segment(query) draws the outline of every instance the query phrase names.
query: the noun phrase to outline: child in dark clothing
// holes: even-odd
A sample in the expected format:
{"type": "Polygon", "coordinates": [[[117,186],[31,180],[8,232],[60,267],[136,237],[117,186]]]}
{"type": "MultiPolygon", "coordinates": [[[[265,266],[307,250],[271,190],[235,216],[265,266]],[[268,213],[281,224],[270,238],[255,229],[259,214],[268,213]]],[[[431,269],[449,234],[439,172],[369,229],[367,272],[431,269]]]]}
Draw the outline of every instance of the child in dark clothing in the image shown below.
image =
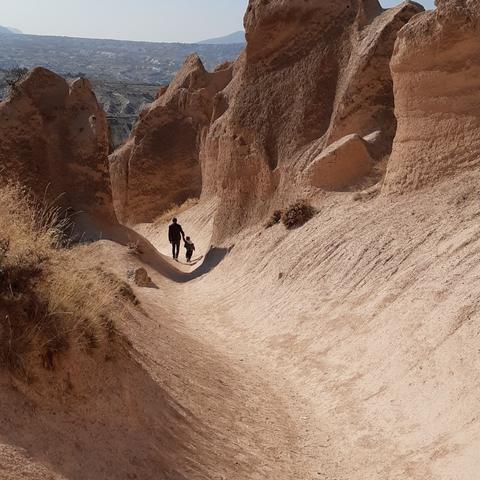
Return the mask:
{"type": "Polygon", "coordinates": [[[195,251],[195,246],[193,242],[191,241],[190,237],[187,236],[185,239],[185,244],[184,244],[186,251],[186,256],[187,262],[190,262],[194,251],[195,251]]]}

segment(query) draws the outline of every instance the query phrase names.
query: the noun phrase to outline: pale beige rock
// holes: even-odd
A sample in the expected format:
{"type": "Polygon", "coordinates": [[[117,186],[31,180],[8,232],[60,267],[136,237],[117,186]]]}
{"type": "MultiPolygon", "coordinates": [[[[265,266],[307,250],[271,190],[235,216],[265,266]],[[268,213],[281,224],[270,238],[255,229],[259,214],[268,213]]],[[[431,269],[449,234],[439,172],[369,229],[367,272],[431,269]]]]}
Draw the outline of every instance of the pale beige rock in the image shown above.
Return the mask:
{"type": "Polygon", "coordinates": [[[437,10],[419,16],[400,32],[395,49],[395,53],[391,64],[395,88],[396,113],[398,120],[398,128],[383,190],[387,193],[411,191],[449,177],[463,170],[478,168],[480,164],[480,54],[480,4],[476,1],[445,1],[439,1],[437,10]]]}
{"type": "Polygon", "coordinates": [[[9,178],[16,178],[31,188],[38,197],[52,202],[75,214],[73,222],[79,222],[83,212],[93,219],[114,221],[107,159],[109,146],[107,120],[96,99],[89,82],[84,79],[78,79],[69,83],[61,77],[43,68],[36,68],[21,81],[6,100],[0,103],[0,158],[1,174],[9,178]]]}
{"type": "Polygon", "coordinates": [[[389,153],[395,130],[395,119],[393,113],[393,94],[389,63],[397,33],[423,7],[412,3],[405,3],[394,9],[383,11],[377,1],[336,0],[327,2],[320,0],[306,2],[276,0],[268,2],[251,0],[245,19],[247,46],[244,55],[236,62],[233,80],[221,95],[222,107],[205,140],[201,154],[204,198],[219,197],[219,208],[215,223],[214,239],[218,241],[239,231],[243,226],[255,223],[269,215],[273,208],[280,208],[302,196],[307,196],[309,183],[305,181],[305,169],[332,143],[348,135],[357,134],[363,137],[377,131],[382,131],[382,138],[377,142],[375,151],[378,159],[389,153]]]}
{"type": "Polygon", "coordinates": [[[314,160],[308,168],[306,174],[311,185],[329,191],[341,191],[346,190],[354,185],[371,172],[373,166],[373,162],[368,151],[366,142],[358,135],[354,134],[345,137],[338,141],[332,144],[321,153],[318,158],[314,160]]]}
{"type": "Polygon", "coordinates": [[[141,267],[136,269],[135,269],[133,273],[133,278],[136,285],[142,287],[149,287],[152,283],[152,281],[147,272],[145,268],[141,267]]]}
{"type": "MultiPolygon", "coordinates": [[[[139,268],[145,260],[158,290],[139,289],[142,311],[129,308],[117,329],[132,343],[107,362],[101,352],[49,375],[50,389],[16,383],[0,374],[0,477],[5,479],[98,478],[274,480],[334,479],[351,480],[477,480],[480,469],[479,356],[480,225],[479,221],[480,171],[476,166],[477,72],[476,41],[470,31],[477,31],[479,3],[471,1],[439,2],[439,11],[416,18],[407,45],[426,58],[399,49],[396,55],[405,56],[405,85],[400,84],[400,132],[385,190],[404,191],[433,183],[421,191],[354,201],[355,195],[314,193],[320,211],[305,227],[287,233],[281,225],[266,229],[257,219],[273,205],[300,195],[307,182],[304,174],[326,153],[365,149],[379,156],[390,125],[372,120],[366,133],[359,128],[361,112],[350,112],[345,119],[327,110],[302,116],[308,97],[310,65],[302,62],[290,83],[291,65],[281,63],[289,54],[300,62],[302,51],[288,22],[306,25],[314,33],[309,17],[323,25],[312,9],[318,2],[252,1],[249,21],[255,24],[255,14],[265,30],[252,38],[260,57],[253,63],[248,51],[235,66],[235,80],[213,98],[213,124],[207,138],[200,138],[204,197],[194,208],[181,212],[178,220],[207,252],[212,232],[230,248],[211,249],[197,271],[162,257],[131,256],[126,249],[105,240],[86,247],[93,269],[101,257],[121,277],[132,262],[139,268]],[[450,152],[451,171],[436,163],[421,140],[423,125],[441,150],[450,152]],[[315,129],[315,119],[326,119],[322,134],[310,141],[296,137],[302,126],[315,129]],[[413,149],[417,147],[427,163],[417,164],[413,149]],[[270,151],[279,153],[274,169],[268,162],[270,151]],[[433,96],[422,98],[425,78],[433,96]],[[409,79],[411,61],[420,72],[409,79]],[[409,146],[403,163],[401,139],[409,146]],[[466,148],[471,162],[462,164],[466,148]],[[212,225],[218,200],[221,209],[212,225]],[[248,86],[257,96],[241,91],[248,86]],[[424,75],[421,63],[432,69],[424,75]],[[453,96],[444,81],[451,81],[453,96]],[[462,72],[468,66],[472,79],[462,72]],[[417,122],[410,130],[406,121],[417,122]]],[[[373,2],[360,4],[354,21],[341,30],[346,37],[357,28],[366,35],[378,9],[373,2]]],[[[165,224],[149,225],[149,241],[166,255],[170,253],[165,224]]],[[[348,52],[347,41],[323,46],[348,52]]],[[[324,2],[328,18],[340,2],[324,2]]],[[[335,160],[341,165],[349,158],[345,152],[335,160]]]]}
{"type": "Polygon", "coordinates": [[[110,156],[110,166],[115,210],[120,221],[127,224],[151,221],[163,211],[186,200],[200,195],[202,186],[202,177],[198,157],[202,129],[209,125],[214,108],[214,98],[216,93],[224,88],[231,79],[232,69],[228,63],[212,73],[207,72],[198,56],[193,54],[186,61],[184,65],[168,88],[160,90],[157,100],[142,112],[131,137],[125,145],[110,156]]]}

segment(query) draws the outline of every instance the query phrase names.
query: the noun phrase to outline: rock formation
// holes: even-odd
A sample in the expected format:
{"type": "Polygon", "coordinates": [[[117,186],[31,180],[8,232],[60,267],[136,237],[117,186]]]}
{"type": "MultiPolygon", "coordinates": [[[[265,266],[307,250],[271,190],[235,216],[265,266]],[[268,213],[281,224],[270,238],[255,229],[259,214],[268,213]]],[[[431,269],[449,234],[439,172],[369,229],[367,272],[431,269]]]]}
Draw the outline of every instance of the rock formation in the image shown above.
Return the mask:
{"type": "Polygon", "coordinates": [[[327,191],[340,191],[348,187],[363,178],[371,172],[373,165],[368,149],[367,143],[363,138],[356,134],[351,134],[332,144],[321,153],[308,168],[306,173],[310,184],[316,187],[321,188],[327,191]]]}
{"type": "MultiPolygon", "coordinates": [[[[375,151],[380,157],[389,153],[395,130],[392,81],[389,69],[389,63],[398,31],[423,7],[409,2],[384,12],[376,0],[296,1],[269,1],[251,0],[245,19],[248,44],[245,53],[237,62],[234,80],[222,94],[222,102],[229,106],[211,127],[202,155],[204,196],[218,196],[220,200],[216,222],[217,238],[234,233],[247,223],[268,214],[269,210],[308,192],[313,187],[305,182],[304,171],[312,164],[318,163],[324,149],[332,143],[352,134],[363,137],[380,130],[375,151]]],[[[337,182],[340,189],[348,187],[348,180],[337,182]]],[[[313,185],[323,185],[316,175],[313,185]]],[[[344,168],[340,158],[339,171],[344,168]]]]}
{"type": "Polygon", "coordinates": [[[142,287],[149,287],[152,285],[152,281],[148,274],[148,273],[145,268],[142,267],[134,269],[131,273],[131,277],[136,285],[142,287]]]}
{"type": "Polygon", "coordinates": [[[396,114],[398,119],[398,129],[388,167],[384,188],[387,193],[408,191],[432,184],[460,170],[478,167],[480,163],[480,40],[480,3],[476,0],[438,0],[436,10],[417,17],[399,35],[391,65],[395,89],[396,114]]]}
{"type": "Polygon", "coordinates": [[[215,107],[214,96],[231,81],[232,71],[230,64],[221,65],[214,73],[207,73],[198,55],[191,55],[169,87],[160,91],[157,99],[148,109],[141,113],[140,118],[129,141],[110,157],[110,165],[115,209],[119,220],[125,223],[135,223],[152,221],[159,213],[175,204],[179,204],[192,197],[199,197],[202,186],[202,179],[198,156],[203,129],[209,125],[215,107]]]}
{"type": "MultiPolygon", "coordinates": [[[[0,103],[0,155],[1,175],[13,179],[18,179],[32,189],[36,196],[47,199],[74,213],[87,212],[93,217],[109,221],[114,220],[109,182],[107,158],[109,145],[107,124],[105,114],[97,102],[88,80],[78,79],[70,83],[61,77],[43,68],[36,68],[27,75],[25,79],[14,87],[9,98],[0,103]]],[[[78,221],[78,214],[73,220],[78,221]]]]}

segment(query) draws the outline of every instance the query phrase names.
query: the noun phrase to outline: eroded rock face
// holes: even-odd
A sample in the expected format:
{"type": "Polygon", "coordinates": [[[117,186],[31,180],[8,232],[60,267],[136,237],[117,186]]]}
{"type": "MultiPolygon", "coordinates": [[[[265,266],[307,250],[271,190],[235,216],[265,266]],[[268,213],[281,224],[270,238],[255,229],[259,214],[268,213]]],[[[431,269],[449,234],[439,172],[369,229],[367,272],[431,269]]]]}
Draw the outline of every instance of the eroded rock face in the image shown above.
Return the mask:
{"type": "Polygon", "coordinates": [[[313,186],[329,191],[338,191],[347,190],[371,172],[373,164],[366,141],[358,135],[354,134],[347,136],[331,145],[322,152],[309,166],[306,173],[308,180],[313,186]]]}
{"type": "Polygon", "coordinates": [[[98,103],[88,81],[82,78],[69,83],[61,77],[43,68],[35,68],[14,89],[9,98],[0,104],[0,162],[3,177],[18,179],[32,189],[39,198],[45,198],[74,213],[85,212],[98,219],[110,221],[114,220],[107,161],[109,144],[106,116],[98,103]]]}
{"type": "Polygon", "coordinates": [[[424,13],[413,20],[399,35],[391,65],[393,74],[398,128],[383,190],[388,193],[410,191],[439,181],[463,169],[479,168],[480,161],[480,3],[476,0],[437,0],[437,11],[424,13]]]}
{"type": "Polygon", "coordinates": [[[140,118],[129,141],[109,158],[115,210],[120,221],[127,224],[150,222],[163,211],[173,205],[182,203],[189,198],[199,197],[202,187],[202,178],[199,160],[199,148],[204,128],[209,126],[215,107],[214,96],[230,82],[232,75],[231,64],[224,64],[212,73],[207,72],[198,56],[193,55],[186,60],[183,67],[169,87],[160,91],[157,99],[148,109],[141,113],[140,118]]]}
{"type": "Polygon", "coordinates": [[[248,45],[244,54],[236,63],[234,81],[220,94],[224,111],[213,124],[205,141],[202,156],[204,196],[216,196],[220,198],[215,234],[217,239],[234,233],[250,221],[257,221],[274,207],[307,195],[310,187],[305,181],[305,171],[329,145],[351,134],[365,136],[377,131],[382,131],[376,150],[379,156],[389,153],[395,130],[395,120],[393,112],[393,94],[389,63],[398,31],[423,8],[416,4],[408,3],[384,12],[376,0],[294,1],[276,0],[269,1],[251,0],[245,19],[248,45]]]}

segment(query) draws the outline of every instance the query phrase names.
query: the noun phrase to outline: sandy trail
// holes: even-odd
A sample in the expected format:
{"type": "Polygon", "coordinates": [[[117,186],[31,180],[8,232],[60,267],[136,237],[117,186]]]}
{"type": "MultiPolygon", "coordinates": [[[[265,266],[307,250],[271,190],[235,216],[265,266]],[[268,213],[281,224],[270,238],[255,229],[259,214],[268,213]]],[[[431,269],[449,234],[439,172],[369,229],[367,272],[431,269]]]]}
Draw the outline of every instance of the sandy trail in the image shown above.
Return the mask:
{"type": "MultiPolygon", "coordinates": [[[[99,261],[124,279],[130,267],[145,265],[156,288],[134,288],[142,304],[120,326],[131,343],[132,354],[106,363],[93,357],[79,372],[94,372],[61,401],[53,405],[25,390],[1,397],[0,478],[16,478],[12,471],[22,472],[22,478],[76,480],[155,478],[170,480],[315,480],[478,480],[480,429],[478,394],[480,384],[479,343],[480,236],[477,174],[471,174],[427,192],[410,197],[355,200],[332,196],[319,203],[320,214],[302,228],[288,233],[280,224],[267,230],[258,225],[214,251],[195,272],[179,271],[177,264],[155,251],[168,252],[163,224],[148,231],[143,260],[129,253],[127,247],[105,240],[86,247],[94,266],[99,261]]],[[[207,213],[195,227],[190,218],[202,218],[201,205],[178,217],[199,245],[208,245],[210,226],[207,213]]],[[[61,389],[61,371],[51,380],[61,389]]]]}
{"type": "MultiPolygon", "coordinates": [[[[247,436],[263,430],[265,444],[257,446],[253,455],[261,457],[260,463],[248,475],[237,467],[226,478],[251,479],[255,478],[298,479],[335,478],[332,472],[338,472],[338,453],[329,428],[325,424],[325,418],[316,414],[312,401],[296,381],[297,372],[289,367],[291,352],[287,352],[281,369],[278,364],[278,359],[272,356],[272,345],[261,344],[247,327],[252,320],[252,312],[245,308],[245,315],[235,316],[231,311],[232,304],[248,303],[250,298],[238,295],[238,287],[233,289],[229,281],[225,281],[225,289],[219,288],[215,282],[208,283],[208,274],[220,266],[232,246],[222,249],[218,256],[208,251],[212,225],[211,204],[192,209],[179,216],[194,237],[200,252],[207,252],[201,266],[187,267],[169,259],[170,248],[165,233],[167,225],[141,225],[136,227],[159,251],[168,265],[187,275],[186,279],[167,278],[160,272],[150,271],[158,290],[143,289],[139,294],[142,300],[142,305],[153,319],[160,310],[166,311],[170,317],[175,319],[175,329],[205,346],[206,351],[219,352],[224,359],[225,367],[237,372],[237,376],[242,379],[248,402],[258,404],[241,415],[241,422],[247,429],[247,436]],[[277,467],[283,464],[273,477],[267,473],[266,466],[272,461],[277,467]],[[282,438],[290,438],[288,443],[282,442],[282,438]],[[273,458],[265,452],[275,452],[273,458]]],[[[215,416],[225,408],[219,404],[215,416]]],[[[234,431],[228,441],[236,441],[234,431]]],[[[238,422],[237,418],[231,417],[232,425],[238,422]]]]}
{"type": "MultiPolygon", "coordinates": [[[[207,350],[220,351],[229,367],[255,373],[268,394],[250,390],[263,406],[280,407],[279,424],[287,422],[294,441],[279,453],[293,469],[273,478],[379,479],[418,479],[475,480],[479,469],[480,423],[476,411],[479,377],[477,320],[480,316],[478,302],[472,292],[479,287],[479,240],[476,175],[471,173],[414,196],[345,202],[343,196],[322,201],[318,217],[298,231],[286,232],[281,225],[268,230],[254,226],[225,247],[228,253],[206,274],[185,282],[175,282],[154,274],[159,290],[141,293],[152,315],[161,306],[182,319],[180,331],[204,344],[207,350]]],[[[149,239],[162,251],[166,252],[164,227],[149,233],[149,239]]],[[[195,208],[179,217],[185,225],[194,225],[190,219],[199,216],[195,208]]],[[[205,243],[208,224],[192,234],[205,243]]],[[[268,432],[269,425],[260,426],[268,432]]]]}

